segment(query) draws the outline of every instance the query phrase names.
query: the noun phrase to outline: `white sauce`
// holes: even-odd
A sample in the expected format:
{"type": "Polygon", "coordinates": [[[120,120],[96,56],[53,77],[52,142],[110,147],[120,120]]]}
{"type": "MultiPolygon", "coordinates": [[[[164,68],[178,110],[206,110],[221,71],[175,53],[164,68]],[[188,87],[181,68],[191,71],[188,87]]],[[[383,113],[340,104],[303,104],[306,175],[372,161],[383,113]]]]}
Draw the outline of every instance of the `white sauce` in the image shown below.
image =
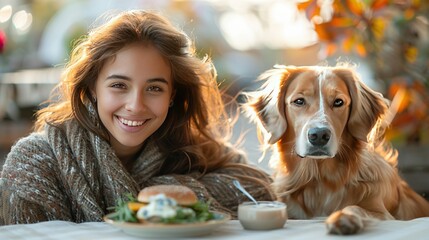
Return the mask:
{"type": "Polygon", "coordinates": [[[153,217],[168,218],[175,217],[177,213],[176,208],[177,210],[177,202],[173,199],[166,197],[165,194],[160,194],[150,197],[148,206],[142,207],[137,211],[137,218],[146,220],[151,218],[153,217]]]}
{"type": "Polygon", "coordinates": [[[257,205],[251,202],[246,202],[239,205],[238,210],[238,218],[240,222],[245,229],[254,230],[266,230],[282,228],[286,222],[287,218],[286,204],[279,202],[261,202],[257,205]]]}

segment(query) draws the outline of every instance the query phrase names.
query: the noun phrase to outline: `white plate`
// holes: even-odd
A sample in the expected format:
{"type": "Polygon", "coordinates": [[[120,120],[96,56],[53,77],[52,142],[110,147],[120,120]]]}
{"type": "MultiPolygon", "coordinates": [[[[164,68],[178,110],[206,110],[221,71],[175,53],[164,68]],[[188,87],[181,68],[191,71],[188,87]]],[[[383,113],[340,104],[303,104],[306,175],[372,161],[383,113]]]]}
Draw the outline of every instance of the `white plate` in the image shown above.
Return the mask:
{"type": "Polygon", "coordinates": [[[104,221],[112,225],[121,229],[126,233],[130,235],[141,237],[154,238],[167,238],[190,237],[201,236],[210,234],[214,230],[221,225],[227,222],[231,219],[230,215],[217,212],[214,212],[215,216],[215,219],[206,222],[198,223],[176,224],[168,224],[146,223],[138,223],[120,222],[112,220],[110,217],[113,214],[109,214],[104,217],[104,221]]]}

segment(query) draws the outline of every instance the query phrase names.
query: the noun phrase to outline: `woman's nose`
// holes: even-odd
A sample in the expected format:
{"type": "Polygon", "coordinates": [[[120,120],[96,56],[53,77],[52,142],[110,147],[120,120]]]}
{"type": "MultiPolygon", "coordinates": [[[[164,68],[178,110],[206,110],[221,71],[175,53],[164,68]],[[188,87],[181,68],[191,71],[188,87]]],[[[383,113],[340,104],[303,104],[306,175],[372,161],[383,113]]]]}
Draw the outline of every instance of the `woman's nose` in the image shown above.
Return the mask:
{"type": "Polygon", "coordinates": [[[146,108],[146,107],[143,94],[137,93],[133,94],[129,94],[131,95],[127,98],[127,101],[125,107],[126,110],[134,112],[140,112],[145,110],[146,108]]]}

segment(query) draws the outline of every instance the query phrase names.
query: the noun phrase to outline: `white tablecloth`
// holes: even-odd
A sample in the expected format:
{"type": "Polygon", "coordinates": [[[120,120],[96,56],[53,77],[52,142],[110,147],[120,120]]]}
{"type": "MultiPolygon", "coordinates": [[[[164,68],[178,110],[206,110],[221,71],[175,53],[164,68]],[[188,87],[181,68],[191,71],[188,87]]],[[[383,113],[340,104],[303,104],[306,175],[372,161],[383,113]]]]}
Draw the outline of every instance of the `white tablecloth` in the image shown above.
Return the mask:
{"type": "MultiPolygon", "coordinates": [[[[234,240],[270,240],[283,239],[287,240],[292,239],[330,239],[334,240],[347,239],[378,239],[395,240],[395,239],[418,240],[429,239],[429,218],[421,218],[408,221],[382,221],[373,226],[369,227],[366,231],[357,235],[349,236],[327,235],[323,220],[288,220],[283,229],[267,231],[254,231],[244,230],[237,220],[233,220],[221,226],[209,235],[192,239],[211,239],[234,240]]],[[[63,221],[52,221],[33,224],[12,225],[0,227],[0,240],[49,240],[53,239],[70,240],[92,240],[96,239],[111,240],[119,239],[124,240],[134,240],[143,238],[130,236],[113,226],[103,222],[95,222],[77,224],[63,221]]]]}

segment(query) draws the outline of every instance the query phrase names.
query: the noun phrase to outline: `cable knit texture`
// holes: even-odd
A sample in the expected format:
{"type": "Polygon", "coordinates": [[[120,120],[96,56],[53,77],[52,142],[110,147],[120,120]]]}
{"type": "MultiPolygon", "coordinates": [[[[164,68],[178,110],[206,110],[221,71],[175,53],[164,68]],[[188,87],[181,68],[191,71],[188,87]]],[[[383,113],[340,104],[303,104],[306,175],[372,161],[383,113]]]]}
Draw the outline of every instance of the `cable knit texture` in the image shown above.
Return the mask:
{"type": "MultiPolygon", "coordinates": [[[[159,172],[165,158],[154,143],[149,141],[134,164],[132,172],[128,172],[116,156],[108,143],[92,133],[83,129],[75,122],[71,121],[64,125],[64,129],[47,126],[44,132],[32,134],[18,141],[12,148],[6,159],[0,179],[0,225],[37,222],[51,220],[63,220],[76,222],[97,221],[102,221],[102,217],[109,212],[108,207],[114,206],[119,198],[123,198],[125,194],[130,193],[136,196],[139,190],[147,186],[158,184],[179,184],[188,186],[196,192],[200,200],[211,201],[212,210],[230,213],[235,218],[238,204],[247,199],[232,185],[231,180],[238,178],[242,183],[258,200],[274,200],[274,195],[268,186],[271,180],[266,173],[258,170],[234,166],[226,167],[207,173],[202,176],[198,173],[192,173],[185,175],[172,174],[159,176],[159,172]],[[247,177],[255,177],[261,181],[256,181],[247,177]]],[[[235,162],[245,162],[245,158],[238,153],[235,162]]]]}

